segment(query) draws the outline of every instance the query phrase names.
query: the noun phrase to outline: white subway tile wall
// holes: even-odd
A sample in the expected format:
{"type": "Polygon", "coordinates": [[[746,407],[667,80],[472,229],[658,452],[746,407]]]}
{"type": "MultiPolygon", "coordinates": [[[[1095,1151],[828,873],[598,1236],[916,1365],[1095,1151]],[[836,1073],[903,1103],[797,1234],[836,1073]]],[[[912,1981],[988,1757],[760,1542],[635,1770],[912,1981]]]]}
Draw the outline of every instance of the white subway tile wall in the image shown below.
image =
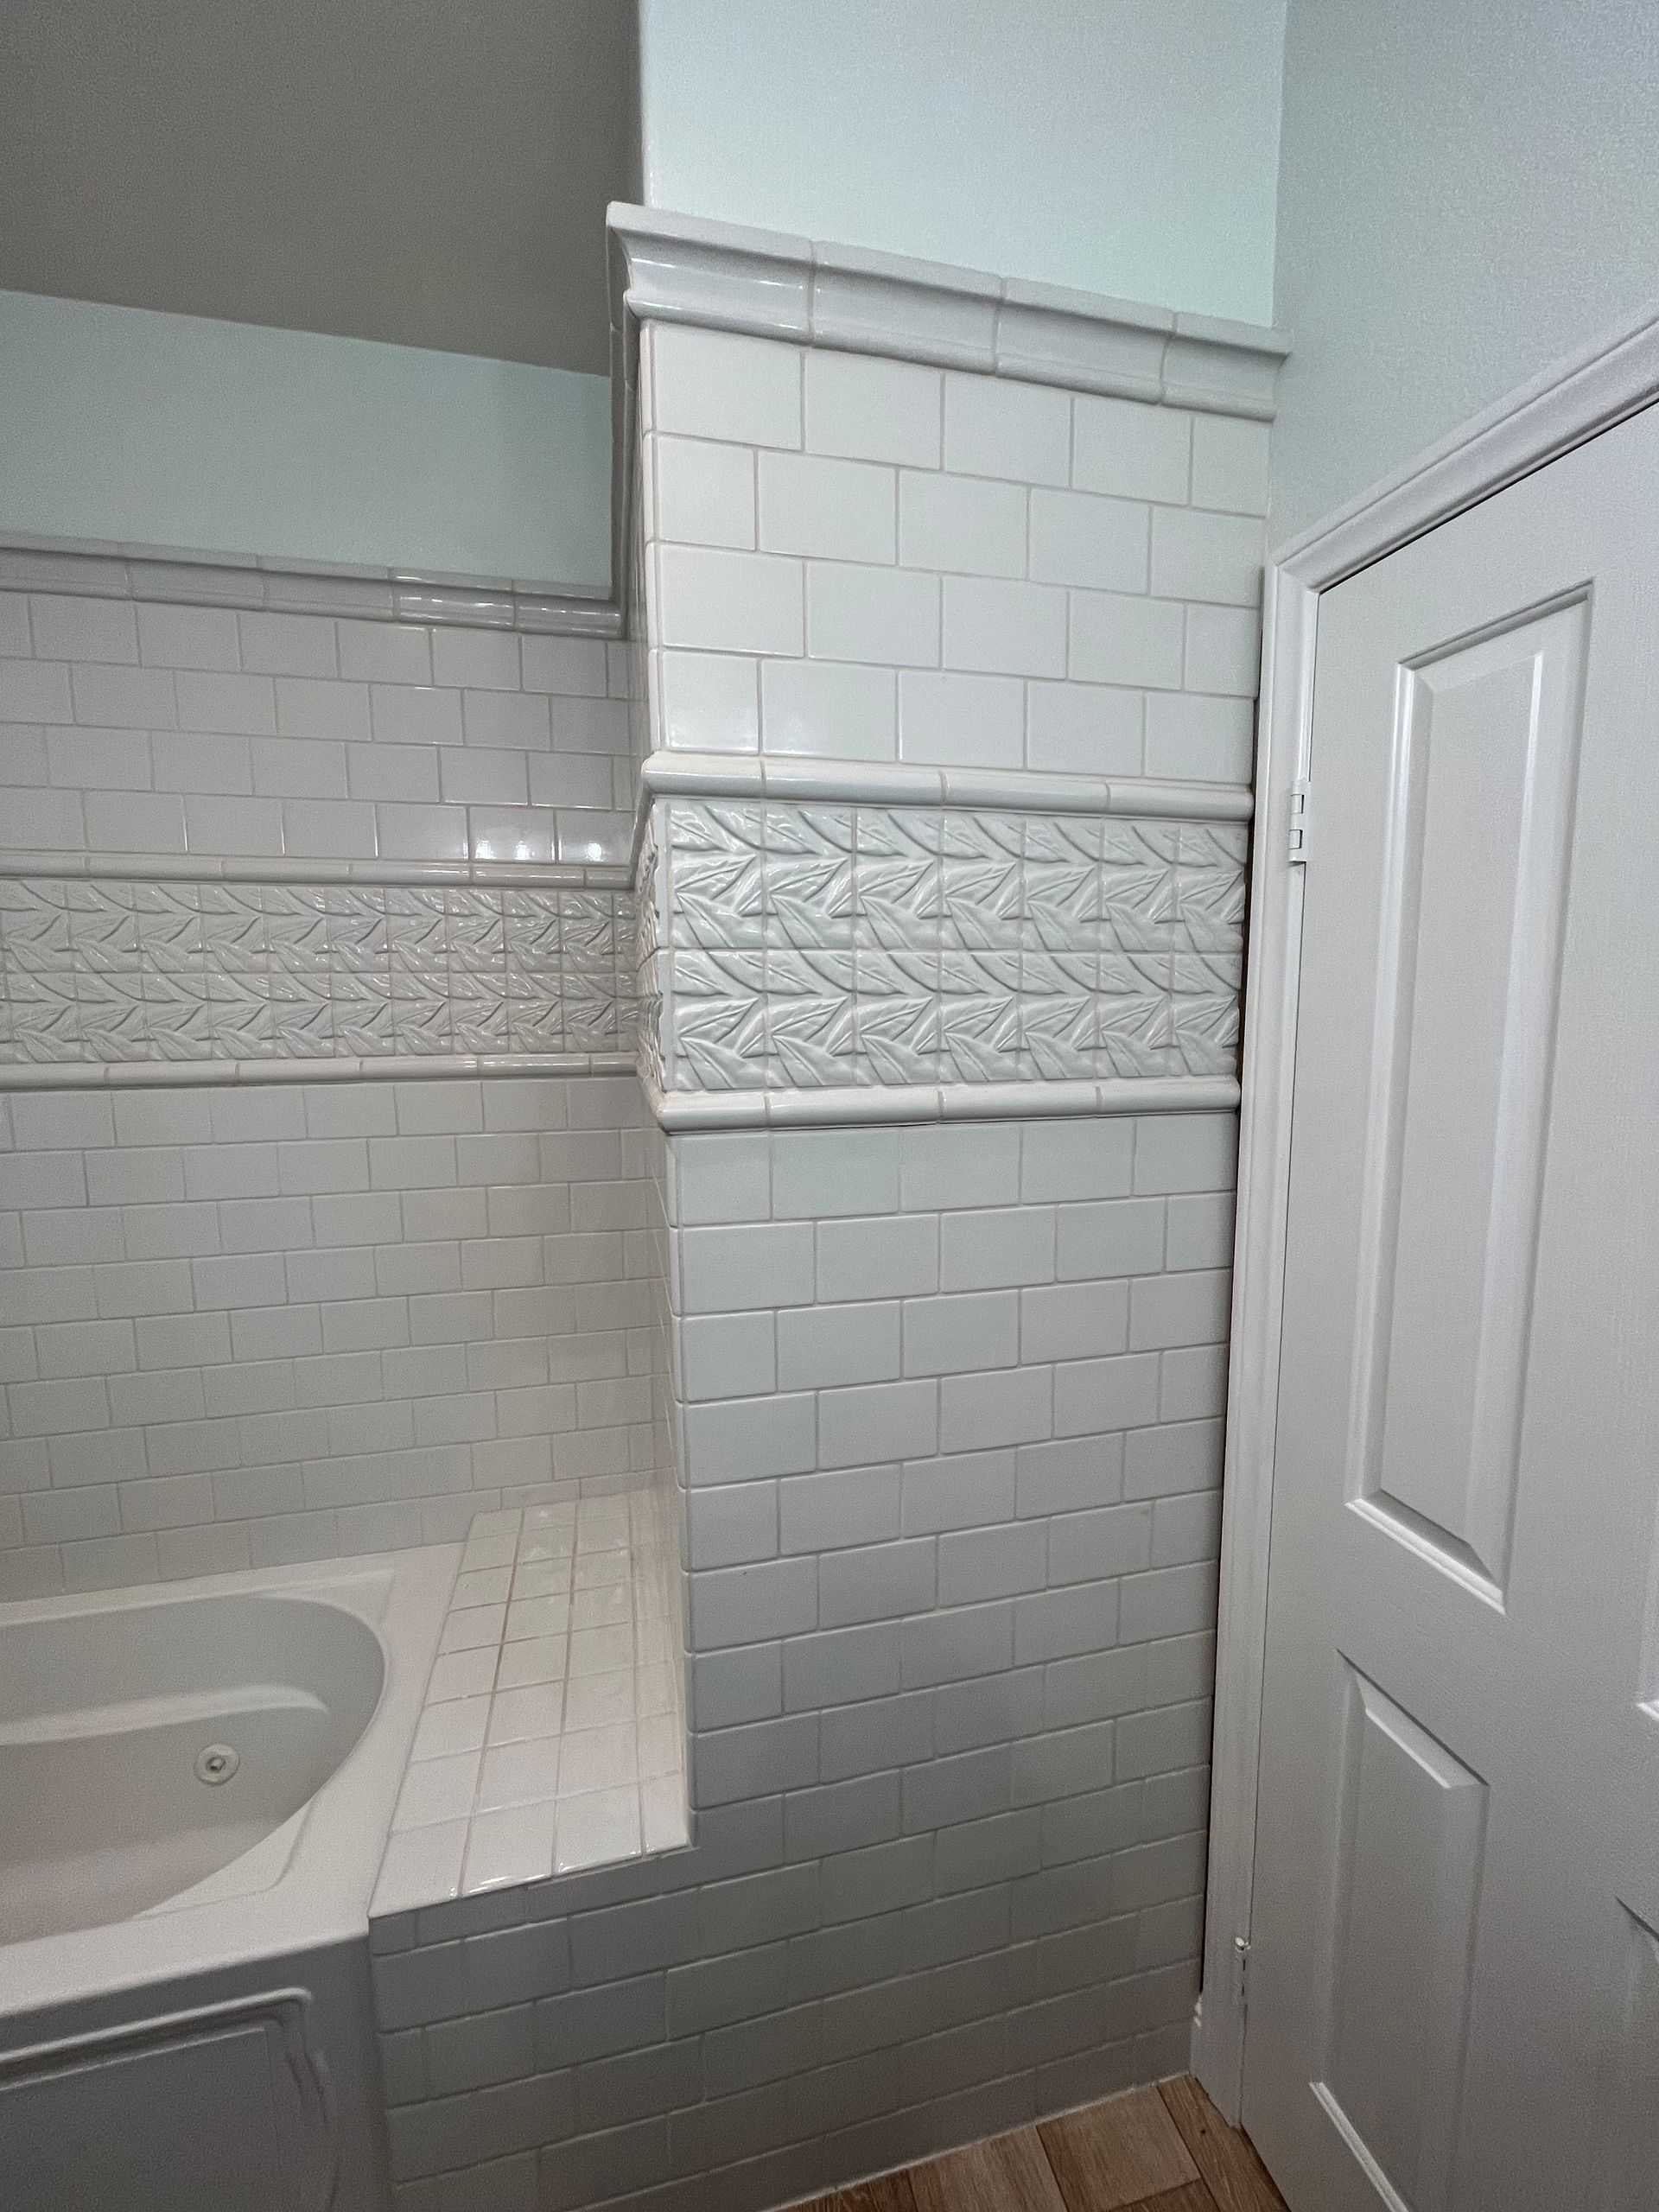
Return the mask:
{"type": "Polygon", "coordinates": [[[461,2203],[762,2208],[1185,2064],[1202,1906],[1233,1121],[1230,1116],[689,1135],[669,1142],[675,1406],[687,1545],[692,1847],[652,1862],[376,1922],[372,1938],[399,2212],[461,2203]]]}
{"type": "Polygon", "coordinates": [[[690,328],[652,324],[641,339],[651,663],[660,744],[675,747],[1236,781],[1249,779],[1266,500],[1267,424],[690,328]]]}
{"type": "Polygon", "coordinates": [[[488,1079],[14,1093],[0,1100],[0,1363],[8,1418],[0,1446],[0,1596],[18,1597],[461,1538],[478,1510],[553,1503],[647,1480],[660,1459],[660,1405],[653,1407],[662,1230],[641,1100],[632,1077],[535,1079],[501,1075],[488,1079]]]}
{"type": "Polygon", "coordinates": [[[22,853],[626,863],[633,806],[626,647],[595,640],[65,596],[0,593],[0,851],[22,853]]]}

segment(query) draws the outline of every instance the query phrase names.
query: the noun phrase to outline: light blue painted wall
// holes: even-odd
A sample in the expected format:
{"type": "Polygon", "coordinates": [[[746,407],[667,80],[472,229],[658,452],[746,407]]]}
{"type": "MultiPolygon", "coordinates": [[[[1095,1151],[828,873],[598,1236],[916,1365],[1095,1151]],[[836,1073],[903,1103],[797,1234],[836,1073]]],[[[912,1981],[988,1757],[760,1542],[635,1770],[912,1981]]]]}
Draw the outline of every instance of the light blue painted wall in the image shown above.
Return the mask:
{"type": "Polygon", "coordinates": [[[1659,306],[1659,13],[1646,0],[1290,0],[1286,48],[1277,286],[1277,318],[1292,330],[1295,347],[1281,375],[1273,461],[1274,538],[1280,543],[1410,461],[1427,446],[1611,323],[1659,306]]]}
{"type": "Polygon", "coordinates": [[[1283,0],[642,0],[642,98],[646,196],[654,206],[936,258],[1190,310],[1267,321],[1271,311],[1283,0]]]}
{"type": "Polygon", "coordinates": [[[0,385],[5,416],[0,446],[0,530],[601,586],[608,580],[610,401],[606,378],[457,354],[7,292],[0,294],[0,385]]]}

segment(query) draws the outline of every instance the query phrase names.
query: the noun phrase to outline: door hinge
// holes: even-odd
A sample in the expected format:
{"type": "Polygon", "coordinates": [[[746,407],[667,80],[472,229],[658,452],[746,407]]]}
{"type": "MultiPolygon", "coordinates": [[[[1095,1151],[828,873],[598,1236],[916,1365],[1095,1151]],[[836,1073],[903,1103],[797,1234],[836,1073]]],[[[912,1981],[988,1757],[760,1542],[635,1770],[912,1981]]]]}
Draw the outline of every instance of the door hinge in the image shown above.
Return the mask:
{"type": "Polygon", "coordinates": [[[1306,779],[1299,779],[1290,786],[1287,856],[1291,865],[1304,865],[1307,862],[1311,811],[1309,783],[1306,779]]]}
{"type": "Polygon", "coordinates": [[[1247,2011],[1249,1993],[1249,1964],[1251,1949],[1250,1939],[1241,1936],[1234,1938],[1235,1990],[1236,2007],[1241,2015],[1247,2011]]]}

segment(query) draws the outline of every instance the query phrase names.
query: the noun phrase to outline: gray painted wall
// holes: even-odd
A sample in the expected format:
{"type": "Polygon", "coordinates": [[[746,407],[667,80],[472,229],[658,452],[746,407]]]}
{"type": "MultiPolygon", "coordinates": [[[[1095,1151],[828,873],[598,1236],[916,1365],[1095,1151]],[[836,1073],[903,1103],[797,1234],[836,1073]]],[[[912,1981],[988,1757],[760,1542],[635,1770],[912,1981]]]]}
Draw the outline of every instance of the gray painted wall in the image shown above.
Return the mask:
{"type": "Polygon", "coordinates": [[[637,190],[639,170],[637,27],[632,0],[497,0],[465,9],[448,0],[286,0],[283,7],[201,6],[199,0],[7,0],[0,46],[0,285],[27,291],[603,373],[609,368],[604,205],[637,190]]]}
{"type": "Polygon", "coordinates": [[[1654,151],[1659,104],[1659,22],[1650,0],[1369,0],[1362,6],[1290,0],[1286,46],[1275,318],[1293,331],[1296,346],[1281,376],[1273,461],[1272,542],[1285,542],[1601,328],[1659,301],[1659,163],[1654,151]]]}

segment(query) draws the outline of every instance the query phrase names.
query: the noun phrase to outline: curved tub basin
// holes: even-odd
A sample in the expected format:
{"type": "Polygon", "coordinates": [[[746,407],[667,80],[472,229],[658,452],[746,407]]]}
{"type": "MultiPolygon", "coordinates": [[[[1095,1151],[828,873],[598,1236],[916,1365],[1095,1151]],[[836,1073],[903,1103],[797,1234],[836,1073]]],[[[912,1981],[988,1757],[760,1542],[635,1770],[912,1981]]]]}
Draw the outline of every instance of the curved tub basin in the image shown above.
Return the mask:
{"type": "Polygon", "coordinates": [[[311,1598],[264,1592],[176,1600],[0,1624],[0,1929],[10,1942],[104,1924],[163,1905],[242,1857],[305,1807],[353,1751],[374,1713],[386,1676],[385,1656],[377,1631],[360,1615],[311,1598]]]}
{"type": "Polygon", "coordinates": [[[361,1934],[459,1550],[437,1548],[201,1579],[196,1581],[0,1605],[0,2024],[44,2004],[361,1934]]]}

